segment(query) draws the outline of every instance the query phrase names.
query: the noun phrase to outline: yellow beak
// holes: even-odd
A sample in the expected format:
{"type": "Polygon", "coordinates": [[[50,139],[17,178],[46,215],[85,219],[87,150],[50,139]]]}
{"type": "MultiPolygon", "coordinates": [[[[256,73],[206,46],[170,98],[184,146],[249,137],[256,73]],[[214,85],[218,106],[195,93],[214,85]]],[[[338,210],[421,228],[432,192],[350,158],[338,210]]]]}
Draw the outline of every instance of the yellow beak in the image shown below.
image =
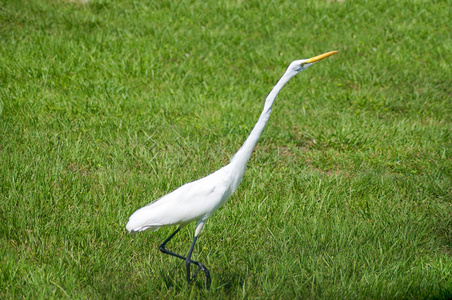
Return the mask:
{"type": "Polygon", "coordinates": [[[338,52],[339,51],[330,51],[332,52],[328,52],[311,58],[306,61],[306,63],[314,63],[325,58],[334,54],[338,52]]]}

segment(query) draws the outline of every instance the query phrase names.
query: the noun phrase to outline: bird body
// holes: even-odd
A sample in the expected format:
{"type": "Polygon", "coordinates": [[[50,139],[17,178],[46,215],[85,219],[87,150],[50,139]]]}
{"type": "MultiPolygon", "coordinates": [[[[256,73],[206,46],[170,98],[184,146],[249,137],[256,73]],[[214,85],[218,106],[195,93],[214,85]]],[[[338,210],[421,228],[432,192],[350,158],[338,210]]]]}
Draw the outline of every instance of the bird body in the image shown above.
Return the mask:
{"type": "Polygon", "coordinates": [[[316,62],[337,52],[333,51],[309,59],[293,61],[267,97],[261,114],[256,124],[243,145],[231,159],[230,163],[213,173],[203,178],[186,184],[134,212],[130,217],[126,227],[130,234],[150,229],[156,230],[163,226],[179,225],[178,229],[160,245],[159,249],[163,252],[179,258],[186,260],[188,284],[191,280],[190,275],[190,267],[192,263],[198,266],[198,271],[194,274],[195,278],[200,269],[205,273],[207,280],[207,289],[210,285],[210,272],[199,262],[191,260],[191,256],[196,240],[206,221],[215,211],[223,205],[238,187],[242,180],[248,162],[254,148],[269,119],[274,101],[278,93],[293,76],[306,69],[316,62]],[[166,243],[183,227],[193,221],[197,221],[193,242],[187,257],[173,253],[165,248],[166,243]]]}
{"type": "Polygon", "coordinates": [[[129,232],[133,233],[151,229],[156,230],[163,226],[176,225],[185,225],[191,222],[200,220],[204,221],[214,212],[225,203],[235,190],[240,182],[234,184],[234,178],[231,172],[231,165],[228,165],[201,179],[185,184],[173,191],[136,211],[130,218],[126,228],[129,232]]]}

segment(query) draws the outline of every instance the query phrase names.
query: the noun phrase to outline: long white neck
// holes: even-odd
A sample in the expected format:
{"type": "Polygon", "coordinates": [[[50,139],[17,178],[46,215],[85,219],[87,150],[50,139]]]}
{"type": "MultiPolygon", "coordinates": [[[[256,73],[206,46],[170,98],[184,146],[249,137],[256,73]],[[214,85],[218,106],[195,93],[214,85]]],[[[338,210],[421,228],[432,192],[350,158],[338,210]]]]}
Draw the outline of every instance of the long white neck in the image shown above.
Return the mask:
{"type": "Polygon", "coordinates": [[[239,170],[240,174],[238,179],[237,186],[241,181],[243,175],[245,171],[247,163],[251,155],[253,150],[257,143],[261,134],[262,133],[269,118],[271,113],[273,103],[276,97],[285,84],[295,75],[288,72],[286,72],[278,82],[267,97],[265,103],[264,108],[258,120],[250,134],[242,146],[234,156],[231,160],[230,165],[232,165],[239,170]]]}

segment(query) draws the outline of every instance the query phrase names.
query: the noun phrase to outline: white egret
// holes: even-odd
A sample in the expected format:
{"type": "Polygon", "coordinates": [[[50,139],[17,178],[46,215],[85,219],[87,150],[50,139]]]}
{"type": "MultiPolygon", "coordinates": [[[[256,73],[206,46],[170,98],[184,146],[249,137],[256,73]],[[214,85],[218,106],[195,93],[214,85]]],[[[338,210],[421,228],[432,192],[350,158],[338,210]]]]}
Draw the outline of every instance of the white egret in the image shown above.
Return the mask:
{"type": "Polygon", "coordinates": [[[278,93],[290,79],[316,62],[338,52],[333,51],[308,59],[297,60],[291,63],[287,70],[267,97],[260,117],[244,144],[232,158],[229,164],[201,179],[186,184],[136,211],[131,215],[126,227],[130,234],[150,229],[156,230],[163,226],[180,225],[158,248],[164,253],[177,257],[186,261],[187,277],[188,285],[194,279],[201,269],[205,274],[207,290],[211,282],[209,270],[200,262],[191,260],[192,253],[197,239],[208,217],[212,215],[217,209],[223,205],[237,188],[242,180],[248,161],[257,142],[270,116],[273,103],[278,93]],[[167,250],[165,246],[183,227],[197,220],[193,242],[186,257],[167,250]],[[191,279],[190,272],[191,264],[197,265],[198,269],[191,279]]]}

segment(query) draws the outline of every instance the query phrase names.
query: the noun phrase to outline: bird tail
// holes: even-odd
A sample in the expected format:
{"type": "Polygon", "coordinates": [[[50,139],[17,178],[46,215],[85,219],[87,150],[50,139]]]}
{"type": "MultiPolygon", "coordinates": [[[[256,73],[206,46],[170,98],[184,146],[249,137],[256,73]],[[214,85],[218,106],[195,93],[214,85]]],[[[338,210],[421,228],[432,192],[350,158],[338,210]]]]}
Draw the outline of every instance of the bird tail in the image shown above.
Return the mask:
{"type": "Polygon", "coordinates": [[[130,234],[132,234],[143,231],[148,230],[157,230],[164,225],[157,222],[153,221],[152,215],[150,212],[156,213],[150,209],[149,210],[149,206],[146,206],[133,213],[130,217],[126,227],[130,234]]]}
{"type": "Polygon", "coordinates": [[[158,231],[156,230],[160,229],[160,226],[143,226],[138,228],[134,228],[130,226],[129,225],[130,221],[126,226],[126,228],[129,232],[129,234],[135,234],[142,231],[149,230],[158,231]]]}

